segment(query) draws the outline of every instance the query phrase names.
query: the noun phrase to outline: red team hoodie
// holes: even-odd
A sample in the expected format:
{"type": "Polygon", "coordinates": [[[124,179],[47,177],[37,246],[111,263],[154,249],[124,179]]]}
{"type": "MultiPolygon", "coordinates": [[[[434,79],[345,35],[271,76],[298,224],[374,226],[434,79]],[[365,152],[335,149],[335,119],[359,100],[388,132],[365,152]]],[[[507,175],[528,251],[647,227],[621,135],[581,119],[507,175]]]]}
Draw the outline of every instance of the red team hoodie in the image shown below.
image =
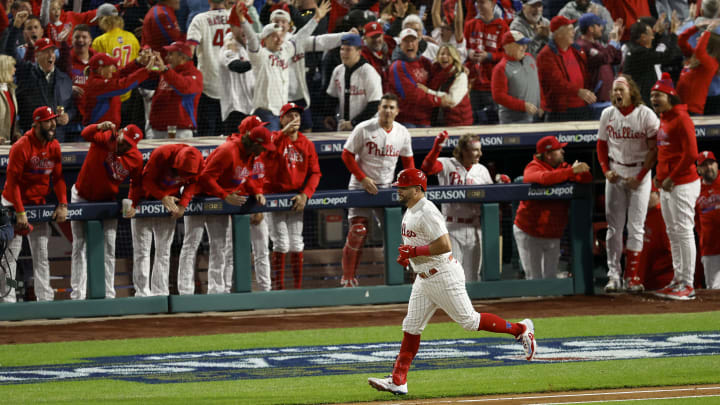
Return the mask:
{"type": "Polygon", "coordinates": [[[504,57],[504,52],[499,46],[500,38],[510,29],[504,19],[496,18],[487,23],[479,18],[469,20],[465,23],[464,32],[464,36],[467,40],[467,47],[468,51],[472,50],[479,51],[484,51],[488,53],[488,57],[479,65],[469,60],[464,64],[471,70],[470,79],[474,79],[472,86],[472,90],[485,91],[491,91],[491,82],[493,67],[504,57]],[[476,76],[471,72],[477,72],[476,76]]]}
{"type": "Polygon", "coordinates": [[[135,206],[142,200],[150,198],[159,200],[168,195],[178,195],[181,187],[185,187],[178,203],[186,208],[196,192],[198,176],[202,172],[203,166],[202,154],[194,147],[184,144],[168,144],[156,148],[152,153],[143,171],[142,178],[142,186],[130,190],[130,198],[135,206]],[[178,170],[188,173],[195,173],[195,176],[183,179],[178,174],[178,170]]]}
{"type": "Polygon", "coordinates": [[[161,74],[157,89],[153,97],[149,120],[152,128],[159,131],[166,131],[168,125],[176,125],[178,129],[193,129],[197,127],[197,107],[203,88],[203,75],[198,71],[191,60],[161,74]]]}
{"type": "Polygon", "coordinates": [[[695,162],[698,154],[694,123],[689,116],[685,105],[676,105],[670,110],[660,114],[660,126],[657,136],[658,155],[657,159],[656,178],[660,184],[665,178],[670,177],[676,186],[692,182],[698,179],[695,162]]]}
{"type": "Polygon", "coordinates": [[[7,200],[12,203],[16,212],[25,212],[24,204],[39,205],[47,203],[45,197],[49,192],[50,176],[52,175],[54,183],[53,187],[59,203],[67,203],[67,195],[66,184],[62,175],[62,162],[60,145],[56,138],[43,145],[35,136],[34,129],[30,129],[10,149],[6,181],[2,196],[7,200]]]}
{"type": "Polygon", "coordinates": [[[112,130],[100,131],[95,124],[86,127],[80,135],[91,144],[77,179],[75,186],[80,197],[89,201],[116,201],[119,186],[126,178],[131,177],[131,187],[140,186],[142,182],[143,156],[135,146],[123,154],[117,154],[115,151],[117,143],[117,135],[112,130]]]}
{"type": "Polygon", "coordinates": [[[294,192],[303,193],[309,198],[313,195],[318,185],[321,175],[318,158],[314,144],[298,131],[298,139],[292,143],[290,137],[277,130],[273,135],[273,141],[277,150],[273,152],[267,152],[263,160],[267,165],[267,174],[264,188],[267,193],[273,193],[294,192]]]}
{"type": "MultiPolygon", "coordinates": [[[[570,201],[556,200],[522,200],[519,205],[516,216],[515,225],[529,235],[542,238],[561,238],[568,220],[570,201]]],[[[539,184],[545,186],[549,186],[569,181],[588,183],[592,181],[592,174],[588,172],[578,174],[574,174],[571,164],[564,162],[555,168],[535,157],[525,168],[522,182],[539,184]]]]}
{"type": "Polygon", "coordinates": [[[397,122],[419,125],[430,126],[431,122],[432,109],[441,105],[440,97],[428,94],[416,86],[419,83],[427,86],[432,66],[432,62],[428,59],[421,56],[411,60],[402,52],[401,57],[392,64],[388,73],[388,78],[390,82],[389,91],[399,96],[399,113],[396,119],[397,122]]]}
{"type": "Polygon", "coordinates": [[[163,56],[168,52],[163,47],[177,41],[185,41],[186,35],[180,29],[175,12],[172,8],[159,4],[152,7],[145,16],[142,27],[141,46],[149,45],[153,50],[160,52],[163,56]]]}
{"type": "Polygon", "coordinates": [[[244,148],[240,138],[231,137],[215,149],[206,160],[204,169],[199,180],[200,187],[203,193],[220,198],[224,200],[229,194],[238,191],[242,194],[249,192],[254,195],[262,193],[262,182],[255,179],[254,169],[257,163],[261,162],[261,158],[248,154],[247,158],[243,159],[244,148]]]}

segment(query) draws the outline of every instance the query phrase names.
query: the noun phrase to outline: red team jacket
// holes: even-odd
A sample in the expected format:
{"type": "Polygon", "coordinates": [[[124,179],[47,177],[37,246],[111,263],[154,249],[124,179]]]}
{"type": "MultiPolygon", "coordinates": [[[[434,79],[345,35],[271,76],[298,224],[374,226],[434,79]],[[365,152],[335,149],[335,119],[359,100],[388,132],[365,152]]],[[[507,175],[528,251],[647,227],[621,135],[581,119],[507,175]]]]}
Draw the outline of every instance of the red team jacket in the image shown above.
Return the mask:
{"type": "Polygon", "coordinates": [[[428,59],[422,56],[410,61],[403,55],[401,58],[392,63],[388,76],[390,80],[390,91],[399,96],[399,113],[396,119],[397,122],[419,125],[430,126],[430,122],[433,108],[439,106],[441,101],[439,97],[428,94],[417,87],[418,83],[428,85],[432,62],[428,59]]]}
{"type": "Polygon", "coordinates": [[[692,182],[699,178],[695,163],[698,154],[694,123],[689,116],[685,105],[676,105],[670,110],[660,115],[660,126],[657,137],[658,154],[656,172],[656,177],[659,182],[670,176],[676,186],[692,182]]]}
{"type": "Polygon", "coordinates": [[[651,15],[648,0],[604,0],[603,5],[608,9],[614,21],[621,17],[623,19],[624,25],[627,29],[625,30],[621,39],[623,43],[627,42],[630,38],[630,27],[637,21],[639,17],[647,16],[651,15]]]}
{"type": "Polygon", "coordinates": [[[158,4],[152,7],[145,16],[143,23],[143,27],[141,39],[141,46],[149,45],[153,50],[158,51],[164,56],[166,52],[162,47],[177,41],[185,41],[186,35],[180,29],[174,10],[167,6],[158,4]]]}
{"type": "Polygon", "coordinates": [[[142,155],[137,148],[132,148],[125,153],[120,155],[115,152],[117,141],[117,135],[112,131],[99,131],[96,124],[87,126],[80,135],[91,144],[75,184],[78,194],[84,199],[91,201],[116,201],[119,185],[129,177],[131,181],[131,188],[140,186],[142,181],[143,161],[142,155]]]}
{"type": "MultiPolygon", "coordinates": [[[[570,201],[552,200],[525,200],[520,202],[514,224],[523,231],[531,236],[545,238],[561,238],[568,220],[570,201]]],[[[535,157],[525,168],[523,176],[524,183],[533,183],[548,186],[569,181],[588,183],[592,181],[592,174],[588,172],[574,175],[571,165],[565,162],[554,168],[535,157]]]]}
{"type": "MultiPolygon", "coordinates": [[[[584,101],[578,97],[577,93],[582,87],[578,87],[572,84],[569,74],[565,67],[565,63],[558,48],[552,40],[539,52],[536,60],[541,87],[542,107],[545,111],[556,112],[563,112],[567,110],[571,104],[585,105],[584,101]]],[[[575,45],[571,45],[566,52],[572,52],[577,61],[583,76],[583,83],[585,84],[587,80],[586,57],[584,51],[575,45]]]]}
{"type": "Polygon", "coordinates": [[[699,220],[695,221],[697,231],[700,237],[700,251],[702,256],[720,255],[720,238],[717,230],[720,225],[720,175],[713,184],[707,185],[702,183],[700,195],[696,203],[696,210],[699,220]]]}
{"type": "MultiPolygon", "coordinates": [[[[180,65],[161,74],[157,89],[152,100],[152,106],[149,119],[152,128],[161,131],[166,131],[168,125],[176,125],[178,129],[193,129],[197,127],[197,107],[203,88],[203,75],[190,60],[184,64],[180,65]]],[[[121,90],[117,95],[124,94],[121,90]]]]}
{"type": "Polygon", "coordinates": [[[91,73],[85,86],[84,101],[82,105],[83,124],[86,125],[109,121],[119,126],[121,122],[121,103],[120,96],[129,90],[137,87],[140,83],[148,78],[149,73],[144,66],[136,62],[132,62],[116,73],[111,79],[106,79],[95,73],[91,73]]]}
{"type": "Polygon", "coordinates": [[[197,191],[197,182],[199,175],[185,181],[177,175],[177,170],[202,173],[203,161],[185,149],[194,147],[184,144],[167,144],[154,149],[142,173],[142,187],[131,188],[129,198],[133,200],[134,207],[142,200],[150,198],[159,200],[168,195],[178,195],[181,187],[185,187],[178,203],[186,207],[197,191]]]}
{"type": "Polygon", "coordinates": [[[231,137],[215,149],[206,160],[204,168],[199,180],[199,187],[203,193],[223,199],[229,194],[238,191],[242,194],[249,192],[254,195],[262,193],[262,181],[253,181],[254,167],[261,159],[249,153],[247,159],[242,158],[244,148],[239,138],[231,137]]]}
{"type": "Polygon", "coordinates": [[[267,165],[267,174],[264,189],[267,193],[300,192],[305,194],[309,198],[313,195],[318,185],[321,175],[318,158],[314,144],[298,131],[298,139],[292,143],[290,137],[277,130],[273,135],[273,142],[276,147],[276,152],[267,152],[263,160],[267,165]]]}
{"type": "Polygon", "coordinates": [[[24,204],[38,205],[47,203],[45,197],[49,192],[50,176],[52,175],[54,184],[53,188],[59,203],[67,203],[67,193],[66,184],[62,175],[62,163],[60,143],[55,139],[43,145],[36,137],[32,128],[23,135],[10,149],[5,187],[1,196],[12,203],[16,212],[25,212],[24,204]]]}
{"type": "Polygon", "coordinates": [[[653,207],[649,208],[645,221],[644,242],[639,261],[639,275],[646,290],[656,290],[664,287],[672,281],[674,274],[672,263],[672,257],[670,251],[670,243],[666,231],[666,225],[663,219],[661,211],[660,204],[653,207]]]}
{"type": "MultiPolygon", "coordinates": [[[[697,67],[691,69],[686,66],[683,69],[677,83],[677,92],[679,97],[687,106],[688,111],[693,113],[702,115],[704,111],[708,90],[718,68],[719,64],[715,58],[709,55],[706,48],[710,38],[711,32],[705,31],[700,37],[694,50],[694,54],[700,63],[697,67]]],[[[688,38],[698,31],[697,27],[693,26],[680,35],[679,42],[683,42],[685,46],[690,46],[687,42],[688,38]]]]}
{"type": "MultiPolygon", "coordinates": [[[[509,27],[503,19],[497,18],[487,23],[481,19],[477,18],[466,21],[464,29],[464,36],[467,41],[467,47],[468,51],[472,50],[479,51],[483,50],[489,54],[489,58],[480,64],[479,68],[479,72],[472,85],[472,90],[485,91],[491,91],[491,80],[493,67],[503,58],[504,54],[503,50],[499,46],[500,39],[505,32],[509,31],[509,27]]],[[[468,59],[465,64],[469,67],[471,72],[476,71],[478,67],[473,67],[474,63],[468,59]]],[[[471,80],[473,76],[471,73],[471,80]]]]}

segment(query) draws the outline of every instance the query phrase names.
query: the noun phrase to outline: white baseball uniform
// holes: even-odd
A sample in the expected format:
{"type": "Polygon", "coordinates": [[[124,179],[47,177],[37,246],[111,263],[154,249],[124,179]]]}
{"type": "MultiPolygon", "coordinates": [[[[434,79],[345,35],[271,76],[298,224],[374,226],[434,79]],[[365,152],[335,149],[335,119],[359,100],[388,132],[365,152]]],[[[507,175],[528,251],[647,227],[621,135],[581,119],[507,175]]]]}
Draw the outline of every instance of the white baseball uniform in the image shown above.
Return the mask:
{"type": "Polygon", "coordinates": [[[249,115],[254,108],[252,103],[255,81],[255,77],[252,69],[242,74],[229,71],[228,65],[234,61],[238,60],[243,61],[249,61],[247,48],[241,44],[236,42],[232,33],[228,33],[225,38],[225,41],[219,53],[220,65],[219,71],[222,94],[220,98],[221,110],[221,115],[223,120],[227,119],[231,112],[238,111],[244,114],[249,115]],[[238,52],[231,49],[234,46],[238,46],[238,52]]]}
{"type": "MultiPolygon", "coordinates": [[[[466,281],[479,281],[482,261],[482,255],[481,210],[480,204],[456,203],[443,203],[441,208],[446,220],[454,256],[464,269],[466,281]]],[[[494,184],[487,168],[483,164],[476,163],[468,170],[454,157],[450,158],[444,157],[436,160],[442,164],[442,170],[437,173],[439,184],[443,186],[455,185],[494,184]]]]}
{"type": "MultiPolygon", "coordinates": [[[[461,265],[448,253],[438,255],[414,257],[410,259],[413,270],[418,275],[413,285],[408,307],[408,312],[403,322],[402,331],[415,335],[421,334],[435,311],[440,307],[456,322],[469,331],[478,330],[481,316],[474,309],[466,290],[464,273],[461,265]]],[[[402,219],[402,230],[403,244],[414,246],[428,245],[442,236],[448,233],[444,217],[433,203],[423,197],[412,207],[407,209],[402,219]]]]}
{"type": "MultiPolygon", "coordinates": [[[[651,187],[651,175],[649,171],[643,178],[638,188],[634,190],[627,188],[623,179],[613,184],[606,180],[605,185],[605,212],[608,225],[606,239],[608,278],[620,280],[622,273],[620,259],[623,253],[623,229],[627,223],[627,249],[634,252],[641,252],[643,245],[644,227],[651,187]]],[[[598,139],[608,143],[609,168],[624,178],[635,177],[640,173],[648,151],[648,140],[656,138],[660,122],[655,113],[645,105],[638,105],[629,115],[623,115],[616,107],[611,106],[603,110],[599,124],[598,139]]]]}
{"type": "Polygon", "coordinates": [[[136,297],[155,296],[169,296],[169,288],[168,284],[170,265],[170,253],[177,220],[171,216],[163,217],[131,218],[131,225],[133,252],[133,280],[136,297]],[[155,244],[155,253],[152,270],[152,276],[150,280],[150,254],[154,236],[155,244]]]}
{"type": "Polygon", "coordinates": [[[223,94],[223,88],[228,84],[220,80],[221,76],[220,72],[221,60],[217,56],[224,44],[225,36],[230,31],[230,27],[227,22],[230,10],[226,9],[221,9],[217,10],[211,10],[198,14],[192,19],[187,32],[187,41],[197,44],[196,53],[198,62],[197,69],[201,71],[203,75],[203,94],[214,99],[220,99],[223,94]]]}
{"type": "MultiPolygon", "coordinates": [[[[394,179],[394,175],[398,157],[413,157],[410,133],[406,127],[399,123],[394,121],[392,131],[387,132],[380,126],[378,118],[372,118],[361,123],[356,126],[346,141],[344,149],[353,154],[360,168],[366,176],[372,179],[378,188],[389,188],[394,179]]],[[[375,211],[376,214],[381,211],[370,208],[358,208],[350,207],[349,212],[349,219],[357,216],[371,218],[375,211]]],[[[363,190],[361,183],[352,175],[349,184],[349,190],[363,190]]],[[[383,216],[377,216],[378,220],[383,216]]]]}
{"type": "Polygon", "coordinates": [[[359,115],[365,109],[369,102],[375,101],[379,102],[382,96],[382,82],[380,76],[370,63],[360,62],[361,66],[350,69],[349,85],[347,76],[348,68],[343,64],[336,66],[332,74],[330,82],[327,89],[327,94],[338,99],[339,103],[339,117],[344,120],[350,121],[359,115]],[[347,106],[348,114],[344,114],[347,106]]]}

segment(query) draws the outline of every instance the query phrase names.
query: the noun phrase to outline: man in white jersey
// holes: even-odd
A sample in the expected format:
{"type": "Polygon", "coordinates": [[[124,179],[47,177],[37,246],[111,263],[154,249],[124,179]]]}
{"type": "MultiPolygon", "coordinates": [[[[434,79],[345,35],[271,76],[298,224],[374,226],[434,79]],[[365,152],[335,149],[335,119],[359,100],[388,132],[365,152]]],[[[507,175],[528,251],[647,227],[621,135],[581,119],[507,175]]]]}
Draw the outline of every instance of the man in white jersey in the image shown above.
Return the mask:
{"type": "Polygon", "coordinates": [[[223,94],[222,87],[226,84],[220,81],[220,61],[218,54],[223,45],[225,36],[229,31],[228,17],[229,13],[226,0],[208,0],[210,10],[196,15],[192,20],[187,31],[187,41],[195,52],[198,62],[197,68],[203,73],[203,89],[198,106],[198,136],[216,136],[222,132],[220,100],[223,94]]]}
{"type": "Polygon", "coordinates": [[[272,23],[266,25],[260,34],[259,38],[255,35],[252,26],[246,19],[241,7],[235,7],[236,13],[247,38],[247,47],[251,64],[255,74],[255,86],[253,98],[254,112],[262,121],[269,123],[268,128],[272,131],[280,130],[279,117],[281,107],[288,102],[290,80],[289,70],[292,59],[302,52],[297,45],[312,33],[320,20],[326,15],[330,8],[330,0],[325,0],[316,10],[315,16],[291,39],[285,42],[283,29],[279,25],[272,23]]]}
{"type": "Polygon", "coordinates": [[[425,198],[427,179],[424,173],[417,169],[411,168],[400,171],[397,181],[393,185],[398,187],[399,200],[407,206],[402,222],[402,232],[403,244],[398,248],[399,254],[397,262],[406,267],[410,265],[416,275],[408,306],[408,312],[402,324],[404,334],[400,350],[395,362],[392,375],[384,378],[368,378],[368,383],[377,390],[391,392],[397,395],[407,394],[407,374],[412,361],[419,349],[420,335],[436,310],[441,308],[456,322],[469,331],[481,330],[512,335],[523,344],[526,360],[532,360],[537,350],[533,323],[529,318],[517,323],[511,323],[492,313],[479,313],[475,311],[466,290],[463,269],[451,253],[451,243],[443,216],[434,204],[425,198]]]}
{"type": "Polygon", "coordinates": [[[249,59],[245,34],[241,26],[233,24],[231,19],[230,24],[231,33],[226,34],[225,41],[219,53],[220,65],[220,79],[223,95],[220,100],[221,112],[225,134],[231,134],[235,132],[242,121],[249,116],[254,108],[252,104],[255,80],[249,59]]]}
{"type": "MultiPolygon", "coordinates": [[[[494,184],[487,168],[478,162],[482,155],[481,144],[478,135],[466,134],[462,136],[453,152],[453,157],[447,158],[438,158],[441,151],[443,142],[447,139],[448,133],[444,130],[436,138],[433,148],[422,163],[422,170],[429,175],[438,174],[439,185],[446,186],[451,185],[494,184]]],[[[482,260],[481,205],[476,203],[444,203],[441,208],[446,219],[455,258],[463,266],[466,282],[479,281],[482,260]]]]}
{"type": "Polygon", "coordinates": [[[623,229],[627,223],[627,239],[625,253],[626,257],[624,278],[626,290],[633,292],[641,292],[644,288],[639,274],[639,260],[643,245],[644,228],[651,188],[651,177],[649,173],[657,159],[656,137],[659,126],[659,120],[653,110],[644,105],[637,84],[629,77],[621,74],[612,84],[612,106],[606,108],[602,113],[599,124],[597,147],[597,155],[605,177],[605,209],[607,224],[606,244],[609,281],[605,287],[605,292],[619,292],[623,287],[621,280],[622,271],[620,260],[623,253],[623,229]]]}
{"type": "MultiPolygon", "coordinates": [[[[399,112],[397,96],[388,92],[381,99],[377,118],[372,118],[357,125],[345,143],[341,158],[352,175],[349,184],[349,190],[364,190],[372,195],[378,194],[378,188],[390,188],[399,156],[404,168],[414,168],[414,163],[410,135],[406,127],[394,121],[399,112]]],[[[341,287],[357,287],[356,270],[367,234],[370,218],[374,217],[379,222],[382,217],[382,210],[377,208],[358,208],[350,207],[348,216],[350,225],[345,246],[343,250],[341,287]]]]}

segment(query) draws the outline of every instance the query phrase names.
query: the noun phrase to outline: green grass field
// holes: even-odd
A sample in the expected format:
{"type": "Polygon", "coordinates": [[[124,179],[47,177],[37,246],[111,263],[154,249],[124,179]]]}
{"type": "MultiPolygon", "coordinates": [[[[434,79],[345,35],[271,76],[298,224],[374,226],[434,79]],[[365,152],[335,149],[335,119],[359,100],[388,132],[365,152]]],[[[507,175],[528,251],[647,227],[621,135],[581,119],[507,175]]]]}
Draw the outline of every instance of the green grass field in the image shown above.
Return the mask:
{"type": "MultiPolygon", "coordinates": [[[[160,384],[151,384],[111,380],[95,380],[12,385],[0,385],[0,402],[11,404],[55,403],[60,404],[110,404],[119,403],[186,404],[204,403],[251,404],[296,404],[337,403],[356,401],[391,400],[391,394],[375,392],[366,383],[367,377],[383,375],[352,374],[308,377],[160,384]]],[[[695,356],[648,359],[538,364],[515,366],[410,371],[408,385],[410,392],[406,399],[509,393],[518,393],[588,389],[720,383],[720,356],[695,356]]],[[[398,342],[403,334],[398,326],[216,335],[207,336],[11,345],[0,346],[0,360],[2,367],[73,363],[89,357],[257,348],[383,342],[398,342]]],[[[720,311],[700,313],[680,314],[546,318],[534,320],[541,354],[543,338],[620,335],[696,331],[719,331],[720,311]]],[[[467,332],[454,323],[430,324],[423,335],[423,340],[495,337],[499,335],[467,332]]],[[[392,364],[387,363],[387,373],[391,372],[392,364]]],[[[693,400],[687,403],[712,403],[693,400]]]]}

